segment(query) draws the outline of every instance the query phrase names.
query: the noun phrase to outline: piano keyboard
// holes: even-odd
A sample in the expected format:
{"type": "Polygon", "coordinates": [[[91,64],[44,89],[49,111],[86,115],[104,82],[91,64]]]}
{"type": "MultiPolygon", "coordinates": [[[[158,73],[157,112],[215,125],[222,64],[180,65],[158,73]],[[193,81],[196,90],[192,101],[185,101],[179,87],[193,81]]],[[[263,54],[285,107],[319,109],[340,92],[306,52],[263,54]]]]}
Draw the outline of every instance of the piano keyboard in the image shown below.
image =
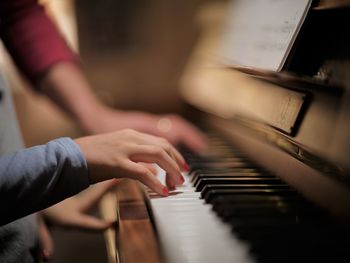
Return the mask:
{"type": "MultiPolygon", "coordinates": [[[[305,199],[295,190],[291,188],[280,179],[254,164],[240,152],[222,139],[212,136],[210,140],[210,149],[206,155],[199,156],[184,148],[183,153],[191,167],[190,173],[185,174],[185,181],[184,185],[171,192],[169,197],[163,198],[150,193],[150,203],[154,221],[166,262],[245,262],[336,262],[343,258],[350,259],[350,236],[349,227],[338,222],[325,211],[305,199]]],[[[164,173],[160,173],[160,179],[164,181],[164,173]]]]}

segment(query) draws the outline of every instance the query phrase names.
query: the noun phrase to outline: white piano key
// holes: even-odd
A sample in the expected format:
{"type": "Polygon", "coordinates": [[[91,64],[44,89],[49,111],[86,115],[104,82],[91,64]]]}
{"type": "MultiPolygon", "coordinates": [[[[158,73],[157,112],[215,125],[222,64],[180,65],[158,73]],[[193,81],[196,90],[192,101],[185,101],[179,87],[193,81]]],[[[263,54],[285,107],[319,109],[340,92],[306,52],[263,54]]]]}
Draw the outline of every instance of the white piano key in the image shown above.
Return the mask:
{"type": "MultiPolygon", "coordinates": [[[[168,263],[192,263],[199,262],[203,263],[208,262],[231,262],[248,263],[255,262],[248,252],[248,246],[240,241],[232,234],[229,226],[224,224],[216,215],[212,210],[210,205],[206,204],[200,197],[200,194],[190,185],[188,176],[184,173],[185,181],[184,185],[180,186],[175,190],[170,192],[170,196],[165,198],[155,198],[150,200],[151,205],[156,226],[165,254],[168,263]]],[[[165,181],[165,173],[160,169],[159,179],[164,183],[165,181]]]]}

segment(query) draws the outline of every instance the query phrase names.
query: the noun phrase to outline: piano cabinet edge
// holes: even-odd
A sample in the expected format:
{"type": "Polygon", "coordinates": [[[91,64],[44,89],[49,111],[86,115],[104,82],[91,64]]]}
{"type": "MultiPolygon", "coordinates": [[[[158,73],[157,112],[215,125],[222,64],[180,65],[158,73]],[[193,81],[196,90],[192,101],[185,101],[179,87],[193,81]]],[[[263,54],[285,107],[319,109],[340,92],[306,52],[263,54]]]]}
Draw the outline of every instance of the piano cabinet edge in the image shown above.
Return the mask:
{"type": "Polygon", "coordinates": [[[311,167],[271,144],[256,137],[254,133],[246,127],[235,121],[229,121],[212,116],[207,116],[207,124],[220,132],[236,146],[246,153],[249,158],[282,179],[299,192],[306,198],[324,208],[341,221],[350,224],[350,187],[346,184],[332,178],[311,167]]]}
{"type": "Polygon", "coordinates": [[[151,220],[145,197],[142,188],[138,182],[130,179],[122,179],[113,193],[114,197],[108,196],[108,200],[105,199],[101,207],[102,217],[108,219],[111,211],[117,211],[118,223],[114,228],[112,234],[105,234],[105,240],[109,256],[109,263],[121,263],[134,262],[155,263],[159,263],[163,262],[161,251],[151,220]]]}

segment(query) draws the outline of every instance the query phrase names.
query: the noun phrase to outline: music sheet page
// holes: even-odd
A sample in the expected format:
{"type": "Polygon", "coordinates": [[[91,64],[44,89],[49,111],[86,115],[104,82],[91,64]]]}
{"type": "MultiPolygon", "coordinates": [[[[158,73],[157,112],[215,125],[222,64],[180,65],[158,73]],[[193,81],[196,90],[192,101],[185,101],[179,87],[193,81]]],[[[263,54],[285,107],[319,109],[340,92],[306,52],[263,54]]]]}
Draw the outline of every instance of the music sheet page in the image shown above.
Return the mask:
{"type": "Polygon", "coordinates": [[[312,1],[308,0],[233,0],[227,12],[227,18],[219,51],[219,58],[226,64],[231,66],[248,68],[265,70],[280,71],[283,66],[308,11],[312,1]]]}

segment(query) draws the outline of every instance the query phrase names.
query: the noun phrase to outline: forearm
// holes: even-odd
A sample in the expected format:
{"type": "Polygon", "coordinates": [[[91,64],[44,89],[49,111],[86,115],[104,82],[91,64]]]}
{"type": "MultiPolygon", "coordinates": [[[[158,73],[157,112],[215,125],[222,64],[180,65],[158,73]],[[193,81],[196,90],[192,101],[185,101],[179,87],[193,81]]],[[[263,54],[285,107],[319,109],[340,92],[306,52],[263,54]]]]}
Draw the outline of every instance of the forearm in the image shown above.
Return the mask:
{"type": "Polygon", "coordinates": [[[38,84],[40,89],[54,101],[57,105],[68,113],[84,131],[89,130],[93,120],[96,120],[106,108],[98,99],[93,92],[80,67],[74,63],[68,62],[63,62],[55,65],[48,70],[38,84]]]}
{"type": "Polygon", "coordinates": [[[1,211],[0,225],[5,224],[13,220],[43,209],[79,192],[89,186],[89,181],[86,162],[78,146],[71,140],[67,138],[63,138],[52,141],[47,144],[30,148],[0,157],[0,203],[1,211]]]}
{"type": "Polygon", "coordinates": [[[94,134],[108,132],[127,128],[131,128],[139,131],[152,133],[152,128],[156,127],[156,118],[150,114],[142,112],[128,111],[124,111],[111,108],[102,103],[95,95],[79,65],[69,62],[62,62],[50,68],[46,73],[39,83],[41,90],[46,94],[70,115],[83,130],[88,134],[94,134]]]}

